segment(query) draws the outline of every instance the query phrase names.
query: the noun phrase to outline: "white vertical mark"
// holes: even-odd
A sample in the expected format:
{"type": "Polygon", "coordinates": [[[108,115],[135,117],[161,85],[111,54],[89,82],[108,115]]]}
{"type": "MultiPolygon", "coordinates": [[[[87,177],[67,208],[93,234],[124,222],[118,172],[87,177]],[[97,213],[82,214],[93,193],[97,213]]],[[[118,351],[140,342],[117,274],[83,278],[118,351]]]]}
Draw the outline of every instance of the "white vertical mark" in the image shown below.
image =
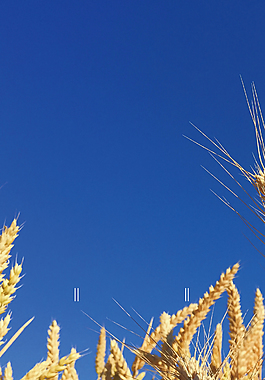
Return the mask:
{"type": "Polygon", "coordinates": [[[185,302],[188,302],[189,300],[189,288],[185,288],[184,295],[185,302]]]}
{"type": "Polygon", "coordinates": [[[74,302],[79,302],[80,297],[79,296],[80,294],[79,289],[81,288],[74,288],[74,302]]]}

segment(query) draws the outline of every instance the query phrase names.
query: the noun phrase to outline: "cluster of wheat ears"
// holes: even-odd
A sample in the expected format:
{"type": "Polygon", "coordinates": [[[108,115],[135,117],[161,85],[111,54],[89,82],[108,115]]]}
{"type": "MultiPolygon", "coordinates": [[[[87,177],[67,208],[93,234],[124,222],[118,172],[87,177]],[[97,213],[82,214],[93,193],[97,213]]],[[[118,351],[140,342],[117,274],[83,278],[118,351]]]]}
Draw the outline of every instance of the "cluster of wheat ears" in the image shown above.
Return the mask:
{"type": "MultiPolygon", "coordinates": [[[[244,326],[241,310],[239,293],[233,281],[235,275],[240,267],[238,262],[232,268],[228,268],[221,276],[214,286],[210,286],[209,290],[197,304],[191,304],[173,315],[163,312],[160,317],[160,324],[154,329],[151,320],[140,348],[131,347],[111,335],[109,355],[106,359],[106,331],[103,326],[100,332],[96,355],[95,366],[98,379],[107,380],[142,380],[146,373],[141,371],[144,365],[149,366],[155,375],[167,380],[238,380],[243,378],[257,380],[262,380],[263,348],[263,327],[265,312],[261,291],[257,288],[254,304],[253,317],[248,326],[244,326]],[[212,341],[207,341],[203,348],[199,349],[197,344],[193,357],[190,351],[190,345],[196,332],[209,312],[210,308],[225,290],[228,294],[227,309],[229,321],[229,353],[222,359],[222,320],[216,327],[212,341]],[[123,355],[124,347],[128,348],[135,356],[131,371],[123,355]],[[178,333],[174,333],[175,328],[182,323],[178,333]]],[[[255,128],[258,154],[255,170],[251,173],[244,169],[236,162],[219,142],[210,139],[196,127],[223,155],[203,146],[211,153],[238,168],[255,189],[258,196],[258,200],[252,197],[224,166],[218,161],[224,169],[250,198],[255,207],[250,206],[236,194],[228,188],[231,193],[242,201],[264,224],[265,210],[265,148],[261,129],[265,127],[254,83],[252,86],[252,92],[253,98],[251,106],[246,95],[247,102],[255,128]]],[[[47,351],[47,359],[35,365],[22,379],[27,380],[40,380],[49,379],[58,380],[59,374],[62,380],[77,380],[78,376],[75,369],[75,362],[82,356],[73,348],[68,356],[59,358],[59,327],[54,319],[48,331],[47,351]]],[[[15,218],[9,228],[4,226],[0,239],[0,314],[5,313],[8,305],[14,297],[16,286],[21,278],[22,264],[16,264],[10,269],[9,279],[4,279],[3,271],[8,267],[11,249],[20,229],[15,218]]],[[[8,326],[11,318],[10,311],[6,316],[0,320],[0,345],[4,345],[3,338],[9,330],[8,326]]],[[[33,319],[32,318],[22,326],[4,346],[0,352],[0,358],[20,334],[33,319]]],[[[0,380],[13,380],[11,363],[9,361],[3,373],[0,366],[0,380]]],[[[226,201],[224,202],[239,215],[252,231],[257,236],[262,240],[263,235],[226,201]]]]}
{"type": "MultiPolygon", "coordinates": [[[[50,379],[58,380],[58,374],[62,372],[61,380],[77,380],[78,376],[74,367],[76,361],[81,355],[73,348],[68,356],[63,357],[59,360],[59,327],[54,319],[48,331],[47,350],[47,359],[35,365],[21,380],[50,379]]],[[[3,272],[9,265],[10,252],[14,241],[18,234],[20,228],[17,224],[17,219],[15,218],[9,228],[4,225],[0,239],[0,280],[1,284],[0,289],[0,314],[5,313],[8,305],[14,298],[13,294],[17,290],[16,286],[21,279],[20,275],[22,270],[22,264],[15,263],[15,266],[10,269],[9,279],[5,278],[3,272]]],[[[10,311],[4,318],[0,319],[0,345],[4,344],[3,339],[10,329],[8,327],[11,317],[10,311]]],[[[0,352],[0,358],[15,340],[34,318],[34,316],[22,326],[4,346],[0,352]]],[[[13,380],[13,378],[11,362],[8,362],[3,374],[0,366],[0,380],[13,380]]]]}
{"type": "MultiPolygon", "coordinates": [[[[248,326],[244,326],[241,310],[239,293],[233,281],[235,275],[239,268],[239,262],[232,267],[227,269],[221,276],[214,287],[210,286],[209,290],[197,304],[191,304],[173,315],[163,312],[160,317],[160,324],[153,330],[151,320],[140,348],[131,347],[110,334],[110,353],[106,359],[106,330],[102,326],[97,348],[96,361],[96,371],[100,380],[126,380],[133,379],[142,380],[146,372],[139,372],[145,364],[150,368],[154,375],[166,380],[234,380],[245,379],[262,380],[263,350],[263,328],[265,312],[261,291],[257,288],[254,304],[253,318],[248,326]],[[229,353],[222,359],[222,322],[217,324],[212,341],[207,341],[203,348],[199,350],[197,345],[192,357],[190,350],[190,345],[195,333],[207,315],[211,307],[224,291],[228,293],[227,310],[229,321],[229,353]],[[131,370],[130,369],[123,355],[124,346],[136,355],[131,370]],[[178,333],[174,333],[175,328],[182,323],[178,333]]],[[[252,91],[253,99],[250,105],[243,82],[242,83],[250,113],[254,124],[257,144],[258,158],[255,162],[255,168],[252,173],[244,169],[227,151],[218,140],[213,141],[194,125],[194,127],[217,148],[217,152],[204,146],[193,140],[189,139],[209,152],[251,200],[252,205],[250,205],[215,177],[225,187],[244,204],[265,224],[265,146],[263,140],[262,130],[265,126],[254,83],[252,83],[252,91]],[[239,169],[255,189],[259,199],[254,198],[236,179],[230,172],[216,157],[218,157],[239,169]]],[[[264,235],[250,223],[227,201],[221,198],[224,203],[237,213],[255,235],[261,240],[264,235]]]]}

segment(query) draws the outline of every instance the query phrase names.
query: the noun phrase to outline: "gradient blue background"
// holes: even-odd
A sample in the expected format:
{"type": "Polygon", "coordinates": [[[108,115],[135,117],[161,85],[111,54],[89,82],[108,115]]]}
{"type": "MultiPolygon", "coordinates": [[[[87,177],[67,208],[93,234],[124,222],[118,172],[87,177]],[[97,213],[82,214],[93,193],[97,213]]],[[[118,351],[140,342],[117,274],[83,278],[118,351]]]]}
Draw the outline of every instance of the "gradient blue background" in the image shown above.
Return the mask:
{"type": "MultiPolygon", "coordinates": [[[[93,332],[99,328],[80,311],[85,312],[121,339],[126,336],[126,343],[140,345],[141,339],[115,326],[107,317],[141,334],[141,329],[113,302],[113,297],[136,318],[133,308],[147,321],[154,315],[156,328],[163,310],[173,314],[188,304],[184,299],[184,287],[190,287],[190,302],[197,302],[226,269],[241,259],[241,269],[235,281],[241,295],[243,313],[249,310],[245,322],[251,319],[256,288],[264,292],[265,259],[257,252],[243,235],[247,235],[265,254],[265,248],[251,234],[240,219],[210,192],[210,188],[226,198],[245,216],[260,229],[264,228],[240,203],[199,166],[204,165],[241,195],[240,190],[207,153],[184,138],[183,134],[203,143],[207,143],[189,123],[193,122],[209,136],[218,138],[232,155],[248,170],[253,163],[252,152],[256,152],[254,131],[239,78],[241,74],[250,93],[250,81],[255,80],[261,104],[265,107],[265,6],[264,1],[161,1],[155,0],[11,1],[0,3],[0,153],[1,157],[0,190],[1,221],[9,225],[20,211],[19,224],[26,222],[12,251],[11,263],[24,259],[22,285],[8,310],[12,310],[11,330],[7,339],[34,315],[34,320],[0,360],[2,368],[11,359],[15,379],[19,379],[40,360],[46,358],[47,329],[54,318],[61,327],[60,356],[68,355],[73,345],[79,352],[89,348],[88,354],[76,363],[80,379],[95,379],[94,361],[98,334],[93,332]],[[73,287],[80,287],[80,302],[73,302],[73,287]]],[[[226,308],[226,294],[217,302],[214,312],[214,326],[222,317],[226,308]]],[[[248,186],[238,172],[234,171],[235,176],[248,186]]],[[[131,365],[131,356],[126,351],[125,355],[131,365]]],[[[208,331],[209,317],[204,325],[208,331]]]]}

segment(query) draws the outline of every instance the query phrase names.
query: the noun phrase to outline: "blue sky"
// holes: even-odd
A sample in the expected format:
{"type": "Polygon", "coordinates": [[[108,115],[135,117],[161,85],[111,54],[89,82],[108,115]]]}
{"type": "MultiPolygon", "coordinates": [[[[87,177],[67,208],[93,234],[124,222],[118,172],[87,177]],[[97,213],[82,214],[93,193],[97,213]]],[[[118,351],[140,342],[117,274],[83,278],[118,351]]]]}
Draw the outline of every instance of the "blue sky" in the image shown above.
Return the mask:
{"type": "MultiPolygon", "coordinates": [[[[255,81],[261,105],[265,106],[265,92],[264,1],[231,1],[101,1],[10,1],[0,3],[0,114],[1,140],[0,205],[2,222],[8,225],[20,211],[19,224],[26,222],[13,249],[11,263],[24,257],[22,287],[9,307],[13,317],[8,338],[33,316],[34,320],[0,360],[2,367],[11,359],[15,379],[20,378],[39,361],[46,358],[47,329],[54,318],[61,327],[61,356],[68,355],[73,345],[79,352],[89,348],[89,353],[78,361],[76,366],[80,379],[95,378],[94,361],[98,335],[92,330],[98,327],[80,311],[85,312],[121,339],[139,346],[141,340],[113,324],[113,320],[141,334],[141,330],[114,302],[113,297],[136,318],[132,307],[147,321],[155,316],[155,327],[163,310],[173,314],[188,304],[184,299],[184,287],[190,287],[190,302],[197,302],[225,269],[240,260],[241,268],[235,282],[240,292],[243,312],[247,311],[246,324],[251,319],[255,292],[258,286],[264,294],[265,259],[259,255],[244,236],[245,233],[265,253],[265,249],[251,234],[240,219],[211,193],[210,189],[225,197],[245,216],[262,229],[257,220],[229,193],[199,166],[205,166],[241,195],[240,190],[207,153],[184,138],[183,134],[205,144],[204,138],[189,124],[190,120],[212,138],[217,137],[232,155],[248,170],[253,163],[252,152],[256,152],[254,130],[240,81],[241,74],[250,93],[250,81],[255,81]],[[80,302],[73,302],[73,287],[80,287],[80,302]]],[[[226,307],[225,294],[214,309],[214,324],[221,320],[226,307]]],[[[239,173],[232,172],[247,185],[239,173]]],[[[130,354],[124,353],[130,364],[130,354]]]]}

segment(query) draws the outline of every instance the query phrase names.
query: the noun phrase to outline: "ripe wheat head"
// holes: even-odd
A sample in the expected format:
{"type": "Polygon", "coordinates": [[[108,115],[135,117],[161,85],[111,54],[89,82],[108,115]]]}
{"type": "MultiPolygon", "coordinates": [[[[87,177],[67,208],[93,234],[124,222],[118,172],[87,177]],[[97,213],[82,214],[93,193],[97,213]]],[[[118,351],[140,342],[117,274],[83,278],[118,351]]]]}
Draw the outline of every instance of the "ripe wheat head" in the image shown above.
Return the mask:
{"type": "MultiPolygon", "coordinates": [[[[191,123],[197,131],[199,131],[213,146],[217,150],[212,150],[188,137],[183,136],[203,148],[206,149],[225,171],[237,184],[249,198],[251,202],[250,205],[233,191],[225,184],[206,169],[205,170],[211,175],[238,199],[263,223],[265,223],[265,147],[263,135],[265,128],[265,124],[255,85],[253,82],[251,86],[252,90],[252,98],[251,102],[249,101],[245,87],[241,77],[241,80],[248,107],[254,127],[257,147],[257,159],[254,155],[254,168],[251,168],[252,172],[249,171],[244,168],[237,162],[217,139],[213,140],[210,138],[202,131],[198,127],[191,123]],[[254,188],[257,196],[257,199],[250,194],[246,189],[219,160],[219,158],[237,168],[254,188]]],[[[226,199],[222,198],[215,194],[223,202],[239,216],[254,234],[260,240],[265,244],[265,234],[255,227],[236,210],[226,199]]],[[[264,256],[264,253],[259,252],[264,256]]]]}

